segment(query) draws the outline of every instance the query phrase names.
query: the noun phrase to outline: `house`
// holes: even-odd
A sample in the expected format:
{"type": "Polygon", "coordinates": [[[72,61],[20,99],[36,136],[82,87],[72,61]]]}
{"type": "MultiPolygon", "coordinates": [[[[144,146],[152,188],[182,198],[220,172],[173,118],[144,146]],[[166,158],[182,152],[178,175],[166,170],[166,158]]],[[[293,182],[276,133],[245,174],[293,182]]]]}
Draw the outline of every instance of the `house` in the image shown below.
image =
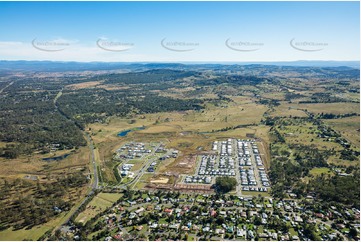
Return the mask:
{"type": "Polygon", "coordinates": [[[267,224],[267,220],[263,218],[262,217],[261,222],[263,225],[267,224]]]}
{"type": "Polygon", "coordinates": [[[141,213],[145,210],[144,207],[141,207],[133,212],[137,213],[135,214],[140,214],[141,213]]]}
{"type": "Polygon", "coordinates": [[[269,237],[268,234],[264,233],[260,233],[259,236],[261,238],[268,238],[269,237]]]}
{"type": "Polygon", "coordinates": [[[296,240],[299,241],[300,240],[298,236],[294,235],[293,237],[292,235],[292,240],[296,240]]]}
{"type": "Polygon", "coordinates": [[[122,240],[122,232],[119,233],[113,236],[114,239],[117,240],[122,240]]]}
{"type": "Polygon", "coordinates": [[[181,230],[185,231],[189,231],[190,230],[187,226],[183,226],[182,225],[181,230]]]}
{"type": "Polygon", "coordinates": [[[295,216],[294,219],[295,222],[303,222],[303,219],[299,216],[295,216]]]}
{"type": "Polygon", "coordinates": [[[225,232],[225,230],[223,229],[216,229],[215,232],[217,234],[224,234],[225,232]]]}
{"type": "Polygon", "coordinates": [[[217,216],[217,212],[215,210],[211,210],[210,212],[210,216],[215,217],[217,216]]]}
{"type": "Polygon", "coordinates": [[[210,227],[206,226],[207,227],[203,227],[202,230],[204,232],[209,232],[210,231],[210,227]]]}
{"type": "Polygon", "coordinates": [[[128,199],[128,203],[132,206],[137,204],[137,202],[135,201],[129,201],[128,199]]]}
{"type": "Polygon", "coordinates": [[[199,226],[195,225],[193,225],[192,230],[197,231],[200,229],[199,226]]]}
{"type": "Polygon", "coordinates": [[[184,206],[183,209],[184,212],[188,212],[190,209],[190,207],[188,206],[184,206]]]}
{"type": "Polygon", "coordinates": [[[249,211],[250,218],[251,217],[256,215],[259,213],[256,211],[249,211]]]}
{"type": "Polygon", "coordinates": [[[243,237],[245,235],[245,231],[238,228],[237,229],[237,237],[243,237]]]}
{"type": "Polygon", "coordinates": [[[168,226],[169,228],[174,229],[178,229],[180,225],[179,223],[175,223],[177,224],[172,224],[168,226]]]}
{"type": "Polygon", "coordinates": [[[285,211],[289,212],[293,211],[292,210],[291,206],[287,205],[284,206],[285,211]]]}
{"type": "Polygon", "coordinates": [[[227,201],[226,204],[228,206],[233,206],[234,204],[234,202],[232,201],[227,201]]]}
{"type": "Polygon", "coordinates": [[[164,211],[166,213],[169,215],[171,215],[173,213],[173,209],[167,208],[165,208],[164,211]]]}
{"type": "Polygon", "coordinates": [[[344,229],[345,227],[345,225],[343,224],[336,224],[336,227],[339,229],[344,229]]]}
{"type": "Polygon", "coordinates": [[[248,230],[248,234],[247,232],[248,238],[253,239],[255,237],[253,231],[252,230],[248,230]]]}
{"type": "Polygon", "coordinates": [[[149,227],[152,228],[154,228],[154,229],[158,227],[158,224],[156,223],[151,224],[149,227]]]}
{"type": "Polygon", "coordinates": [[[216,200],[215,203],[218,204],[224,204],[225,203],[224,200],[216,200]]]}
{"type": "Polygon", "coordinates": [[[137,213],[131,212],[129,216],[129,219],[132,219],[136,217],[137,215],[135,214],[137,213]]]}

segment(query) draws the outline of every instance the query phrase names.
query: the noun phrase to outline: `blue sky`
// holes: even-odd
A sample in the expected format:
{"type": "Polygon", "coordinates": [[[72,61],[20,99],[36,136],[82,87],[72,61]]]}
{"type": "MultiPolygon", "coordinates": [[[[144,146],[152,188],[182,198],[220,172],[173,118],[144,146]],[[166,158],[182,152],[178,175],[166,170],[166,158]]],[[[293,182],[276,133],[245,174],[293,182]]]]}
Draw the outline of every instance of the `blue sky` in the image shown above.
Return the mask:
{"type": "Polygon", "coordinates": [[[360,46],[360,23],[359,2],[0,2],[0,59],[15,60],[112,61],[200,61],[208,62],[320,60],[359,60],[360,46]]]}

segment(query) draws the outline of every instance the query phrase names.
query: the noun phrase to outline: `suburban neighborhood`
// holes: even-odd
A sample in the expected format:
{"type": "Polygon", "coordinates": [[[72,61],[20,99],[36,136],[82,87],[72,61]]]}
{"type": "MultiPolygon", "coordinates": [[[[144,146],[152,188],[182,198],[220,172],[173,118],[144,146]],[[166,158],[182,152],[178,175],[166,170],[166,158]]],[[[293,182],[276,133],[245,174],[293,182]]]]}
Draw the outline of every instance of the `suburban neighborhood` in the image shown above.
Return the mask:
{"type": "Polygon", "coordinates": [[[229,195],[207,194],[200,195],[188,194],[182,194],[178,192],[164,192],[160,191],[153,193],[138,191],[125,191],[121,198],[110,207],[91,219],[85,225],[76,224],[66,233],[69,238],[79,238],[79,234],[87,231],[94,235],[88,239],[105,240],[192,240],[274,240],[278,241],[303,240],[348,240],[354,237],[359,229],[360,210],[356,209],[343,209],[342,206],[319,207],[316,201],[309,199],[299,201],[292,199],[276,200],[262,196],[244,197],[229,195]]]}

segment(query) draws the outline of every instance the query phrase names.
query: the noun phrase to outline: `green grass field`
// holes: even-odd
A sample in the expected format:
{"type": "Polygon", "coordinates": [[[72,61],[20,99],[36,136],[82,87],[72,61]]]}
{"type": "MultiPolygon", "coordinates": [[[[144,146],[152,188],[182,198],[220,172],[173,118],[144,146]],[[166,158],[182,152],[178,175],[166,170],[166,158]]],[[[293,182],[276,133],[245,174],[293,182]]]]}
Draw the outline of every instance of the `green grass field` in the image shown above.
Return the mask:
{"type": "Polygon", "coordinates": [[[86,223],[86,222],[97,214],[103,211],[108,208],[116,201],[122,196],[122,194],[114,193],[101,193],[94,197],[93,199],[88,205],[86,209],[86,210],[79,214],[77,218],[76,219],[77,222],[86,223]]]}
{"type": "Polygon", "coordinates": [[[323,174],[327,174],[331,172],[332,171],[328,168],[322,167],[324,168],[315,168],[311,169],[309,173],[314,176],[317,176],[323,174]]]}

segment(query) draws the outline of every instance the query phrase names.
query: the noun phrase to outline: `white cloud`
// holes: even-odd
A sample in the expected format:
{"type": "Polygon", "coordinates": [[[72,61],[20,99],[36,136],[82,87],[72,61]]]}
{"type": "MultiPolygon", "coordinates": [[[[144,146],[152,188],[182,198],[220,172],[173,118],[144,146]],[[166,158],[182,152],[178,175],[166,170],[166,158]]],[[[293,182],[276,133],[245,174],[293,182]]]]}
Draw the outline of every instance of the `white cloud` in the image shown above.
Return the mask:
{"type": "Polygon", "coordinates": [[[107,61],[111,62],[120,61],[128,62],[144,60],[145,61],[152,61],[152,58],[148,56],[129,52],[131,51],[117,52],[105,51],[96,46],[96,43],[82,44],[77,41],[71,41],[59,38],[49,41],[43,41],[36,39],[35,48],[32,44],[32,42],[20,42],[16,41],[12,42],[8,41],[0,42],[0,53],[1,59],[10,60],[42,60],[65,61],[107,61]]]}

